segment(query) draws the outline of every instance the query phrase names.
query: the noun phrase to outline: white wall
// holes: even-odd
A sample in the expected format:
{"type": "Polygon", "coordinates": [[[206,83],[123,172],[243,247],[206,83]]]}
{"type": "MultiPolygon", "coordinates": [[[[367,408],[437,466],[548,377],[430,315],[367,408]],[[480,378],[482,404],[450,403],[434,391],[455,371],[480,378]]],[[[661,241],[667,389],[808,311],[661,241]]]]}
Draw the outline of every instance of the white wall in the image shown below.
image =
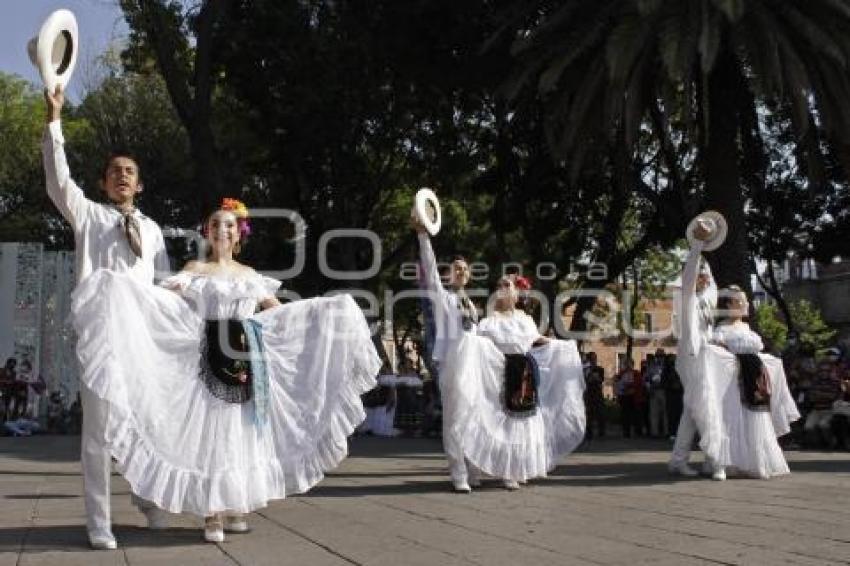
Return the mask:
{"type": "Polygon", "coordinates": [[[6,359],[14,354],[14,332],[15,284],[17,272],[18,243],[0,243],[0,364],[4,364],[6,359]]]}

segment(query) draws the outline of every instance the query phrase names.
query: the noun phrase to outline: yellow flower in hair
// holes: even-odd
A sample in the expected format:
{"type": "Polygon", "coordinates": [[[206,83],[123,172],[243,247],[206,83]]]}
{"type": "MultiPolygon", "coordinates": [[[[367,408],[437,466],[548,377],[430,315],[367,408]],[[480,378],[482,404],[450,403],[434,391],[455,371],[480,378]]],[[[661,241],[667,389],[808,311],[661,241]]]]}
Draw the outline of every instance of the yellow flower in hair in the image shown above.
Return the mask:
{"type": "Polygon", "coordinates": [[[231,198],[223,198],[220,208],[223,210],[231,211],[240,219],[247,219],[249,216],[249,212],[247,206],[242,202],[237,199],[231,198]]]}

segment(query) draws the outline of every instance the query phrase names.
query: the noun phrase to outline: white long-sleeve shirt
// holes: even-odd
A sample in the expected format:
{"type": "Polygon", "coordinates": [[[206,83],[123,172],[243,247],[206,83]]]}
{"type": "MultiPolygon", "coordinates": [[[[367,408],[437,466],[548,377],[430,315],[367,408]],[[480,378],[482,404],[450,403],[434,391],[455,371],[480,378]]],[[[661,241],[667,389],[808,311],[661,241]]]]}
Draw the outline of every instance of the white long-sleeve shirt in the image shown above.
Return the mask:
{"type": "Polygon", "coordinates": [[[423,270],[424,287],[428,294],[433,306],[434,321],[436,326],[435,339],[432,355],[435,361],[442,362],[445,358],[450,347],[462,337],[464,332],[476,330],[474,322],[468,328],[464,330],[463,317],[463,311],[457,294],[446,290],[443,286],[438,270],[436,259],[428,235],[420,232],[418,236],[420,247],[420,263],[423,270]]]}
{"type": "Polygon", "coordinates": [[[59,120],[50,122],[44,133],[42,148],[48,195],[66,220],[70,223],[74,233],[77,282],[81,281],[98,269],[103,268],[126,273],[143,282],[152,283],[157,273],[161,279],[168,274],[170,267],[161,230],[157,223],[137,210],[133,213],[139,222],[142,244],[142,257],[138,258],[130,248],[123,230],[123,217],[115,207],[98,203],[88,199],[80,188],[71,178],[65,152],[61,124],[59,120]]]}
{"type": "Polygon", "coordinates": [[[682,271],[682,291],[679,314],[681,326],[677,356],[696,356],[699,352],[703,343],[708,341],[711,336],[711,327],[706,325],[700,316],[699,305],[700,298],[696,290],[696,285],[699,268],[700,255],[704,246],[703,242],[698,241],[691,247],[685,267],[682,271]]]}

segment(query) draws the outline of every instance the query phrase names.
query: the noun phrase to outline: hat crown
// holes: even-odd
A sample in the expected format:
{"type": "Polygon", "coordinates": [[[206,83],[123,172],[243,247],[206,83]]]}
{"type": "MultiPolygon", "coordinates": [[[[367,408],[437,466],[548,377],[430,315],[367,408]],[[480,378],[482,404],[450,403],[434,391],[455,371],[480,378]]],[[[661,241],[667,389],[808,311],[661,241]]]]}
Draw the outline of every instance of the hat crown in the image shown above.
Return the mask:
{"type": "Polygon", "coordinates": [[[708,210],[694,217],[689,223],[686,230],[686,236],[690,246],[695,246],[700,239],[703,251],[710,252],[716,250],[725,240],[728,230],[728,226],[726,221],[722,214],[713,210],[708,210]],[[702,233],[699,239],[695,235],[698,228],[702,233]]]}
{"type": "Polygon", "coordinates": [[[712,237],[716,234],[717,225],[713,218],[701,217],[697,219],[697,224],[703,229],[710,233],[712,237]]]}

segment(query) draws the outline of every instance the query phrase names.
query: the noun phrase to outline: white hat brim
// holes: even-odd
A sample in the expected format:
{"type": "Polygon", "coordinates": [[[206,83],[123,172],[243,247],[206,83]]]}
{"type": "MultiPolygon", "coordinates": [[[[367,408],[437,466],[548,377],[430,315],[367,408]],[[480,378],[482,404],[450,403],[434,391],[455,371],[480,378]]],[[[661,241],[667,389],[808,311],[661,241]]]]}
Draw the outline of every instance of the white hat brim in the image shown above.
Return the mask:
{"type": "Polygon", "coordinates": [[[427,188],[422,188],[416,193],[413,214],[431,236],[435,236],[441,230],[441,210],[438,198],[432,190],[427,188]],[[435,212],[435,218],[431,218],[430,210],[431,206],[435,212]]]}
{"type": "Polygon", "coordinates": [[[73,13],[65,8],[55,11],[49,15],[42,25],[37,36],[28,42],[28,52],[33,65],[37,67],[42,80],[45,86],[49,91],[53,92],[58,84],[64,89],[67,85],[75,68],[79,49],[77,21],[73,13]]]}
{"type": "Polygon", "coordinates": [[[686,230],[686,236],[690,246],[694,246],[698,242],[693,233],[700,219],[709,219],[714,221],[716,228],[712,236],[708,239],[704,241],[703,251],[709,252],[718,249],[724,242],[728,233],[728,224],[725,218],[720,212],[714,210],[710,210],[702,213],[693,218],[689,223],[686,230]]]}

